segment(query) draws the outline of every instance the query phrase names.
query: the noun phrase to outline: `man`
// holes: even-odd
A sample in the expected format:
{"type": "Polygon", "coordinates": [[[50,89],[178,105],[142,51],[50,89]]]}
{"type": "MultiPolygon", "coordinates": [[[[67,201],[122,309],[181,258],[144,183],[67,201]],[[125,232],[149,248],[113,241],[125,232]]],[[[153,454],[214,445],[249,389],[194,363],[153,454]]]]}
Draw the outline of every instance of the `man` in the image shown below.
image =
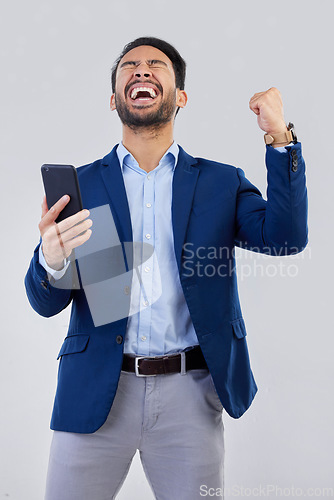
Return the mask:
{"type": "MultiPolygon", "coordinates": [[[[97,500],[115,497],[125,479],[135,452],[139,450],[144,469],[156,498],[190,500],[201,498],[209,491],[222,491],[224,449],[222,411],[237,419],[248,409],[257,390],[250,366],[246,342],[246,332],[238,298],[233,249],[237,246],[269,254],[291,254],[301,251],[307,243],[305,168],[300,145],[285,124],[280,93],[274,88],[255,94],[249,102],[267,141],[268,200],[246,179],[241,169],[188,155],[173,139],[174,120],[179,109],[186,107],[187,97],[184,89],[185,63],[178,52],[169,44],[156,38],[140,38],[126,46],[113,67],[111,109],[117,111],[123,125],[123,140],[104,158],[77,169],[84,206],[92,212],[106,206],[111,213],[126,265],[123,275],[135,268],[135,254],[128,251],[127,242],[140,242],[152,245],[154,254],[140,261],[132,275],[134,290],[136,277],[140,295],[132,300],[138,308],[130,313],[116,315],[113,321],[101,320],[101,315],[117,311],[116,295],[131,296],[132,286],[120,286],[109,293],[103,286],[109,281],[108,266],[104,266],[105,277],[92,285],[85,283],[83,259],[77,258],[82,286],[60,284],[76,271],[72,250],[87,249],[95,233],[100,233],[101,217],[93,224],[86,209],[55,225],[55,219],[69,201],[61,198],[49,211],[44,197],[40,224],[41,242],[37,247],[25,280],[28,297],[34,309],[44,317],[56,314],[72,302],[72,310],[68,334],[61,349],[57,391],[51,424],[54,434],[51,450],[46,492],[46,500],[97,500]],[[96,293],[103,305],[96,316],[92,306],[96,293]],[[210,273],[202,272],[209,263],[210,273]]],[[[88,268],[103,260],[103,252],[91,252],[88,268]]],[[[107,238],[112,224],[102,217],[103,237],[107,238]]]]}

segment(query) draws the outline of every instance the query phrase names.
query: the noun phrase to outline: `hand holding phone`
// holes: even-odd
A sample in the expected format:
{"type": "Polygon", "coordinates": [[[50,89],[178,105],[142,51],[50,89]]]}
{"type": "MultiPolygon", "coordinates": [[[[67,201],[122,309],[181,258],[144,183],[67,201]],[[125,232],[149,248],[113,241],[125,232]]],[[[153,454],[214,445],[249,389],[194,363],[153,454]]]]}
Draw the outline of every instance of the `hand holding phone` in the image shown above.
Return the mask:
{"type": "Polygon", "coordinates": [[[92,221],[86,218],[90,215],[88,210],[82,210],[82,205],[80,192],[75,169],[70,165],[42,165],[42,173],[46,194],[42,203],[42,216],[39,224],[39,228],[42,239],[42,249],[46,262],[52,269],[57,270],[63,267],[64,259],[70,256],[73,249],[81,245],[87,241],[91,235],[91,229],[92,221]],[[48,210],[49,200],[51,200],[52,206],[48,210]]]}

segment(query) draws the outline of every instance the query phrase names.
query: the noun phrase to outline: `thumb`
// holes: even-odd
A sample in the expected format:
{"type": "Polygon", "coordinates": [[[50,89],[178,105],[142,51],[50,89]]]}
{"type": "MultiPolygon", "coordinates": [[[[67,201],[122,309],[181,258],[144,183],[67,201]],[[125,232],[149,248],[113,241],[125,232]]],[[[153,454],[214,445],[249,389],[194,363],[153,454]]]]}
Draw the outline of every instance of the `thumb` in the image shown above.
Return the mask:
{"type": "Polygon", "coordinates": [[[260,113],[260,109],[258,104],[257,101],[253,101],[252,103],[252,100],[251,100],[249,104],[249,108],[257,115],[261,114],[260,113]]]}
{"type": "Polygon", "coordinates": [[[46,214],[48,211],[48,207],[46,199],[46,196],[44,195],[42,203],[42,213],[41,218],[43,218],[46,214]]]}

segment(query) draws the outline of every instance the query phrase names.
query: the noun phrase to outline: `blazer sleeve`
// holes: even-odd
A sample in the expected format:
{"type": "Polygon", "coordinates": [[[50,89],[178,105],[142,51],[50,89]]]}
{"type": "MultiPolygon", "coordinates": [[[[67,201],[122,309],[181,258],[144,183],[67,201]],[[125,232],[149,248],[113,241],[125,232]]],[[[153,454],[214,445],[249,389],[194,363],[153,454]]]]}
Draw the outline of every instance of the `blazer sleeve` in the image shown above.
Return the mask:
{"type": "Polygon", "coordinates": [[[71,263],[63,278],[56,281],[46,271],[39,262],[39,249],[40,243],[36,248],[24,281],[28,299],[33,309],[39,314],[45,317],[49,317],[57,314],[69,305],[72,299],[72,294],[73,290],[76,286],[76,280],[73,279],[75,262],[71,263]]]}
{"type": "Polygon", "coordinates": [[[307,193],[305,175],[305,164],[302,154],[301,143],[286,147],[287,153],[278,152],[271,146],[267,146],[266,153],[267,181],[267,202],[263,199],[259,190],[247,180],[244,173],[241,169],[237,169],[240,184],[238,192],[236,214],[236,229],[235,244],[243,248],[272,255],[289,255],[297,253],[303,250],[307,244],[308,238],[307,215],[307,193]]]}

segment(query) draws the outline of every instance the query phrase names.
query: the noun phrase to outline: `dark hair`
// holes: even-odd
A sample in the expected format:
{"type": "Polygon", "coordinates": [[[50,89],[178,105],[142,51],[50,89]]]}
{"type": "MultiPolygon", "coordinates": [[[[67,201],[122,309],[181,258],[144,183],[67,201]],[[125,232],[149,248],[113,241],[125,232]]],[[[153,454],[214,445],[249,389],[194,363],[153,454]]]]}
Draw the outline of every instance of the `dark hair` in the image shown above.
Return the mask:
{"type": "Polygon", "coordinates": [[[131,50],[137,47],[145,45],[151,46],[156,48],[163,52],[171,61],[174,69],[176,87],[184,91],[186,70],[186,63],[177,50],[172,45],[165,41],[154,37],[140,37],[124,46],[123,50],[115,62],[112,68],[111,78],[112,90],[113,94],[115,92],[116,74],[118,66],[122,58],[131,50]]]}

